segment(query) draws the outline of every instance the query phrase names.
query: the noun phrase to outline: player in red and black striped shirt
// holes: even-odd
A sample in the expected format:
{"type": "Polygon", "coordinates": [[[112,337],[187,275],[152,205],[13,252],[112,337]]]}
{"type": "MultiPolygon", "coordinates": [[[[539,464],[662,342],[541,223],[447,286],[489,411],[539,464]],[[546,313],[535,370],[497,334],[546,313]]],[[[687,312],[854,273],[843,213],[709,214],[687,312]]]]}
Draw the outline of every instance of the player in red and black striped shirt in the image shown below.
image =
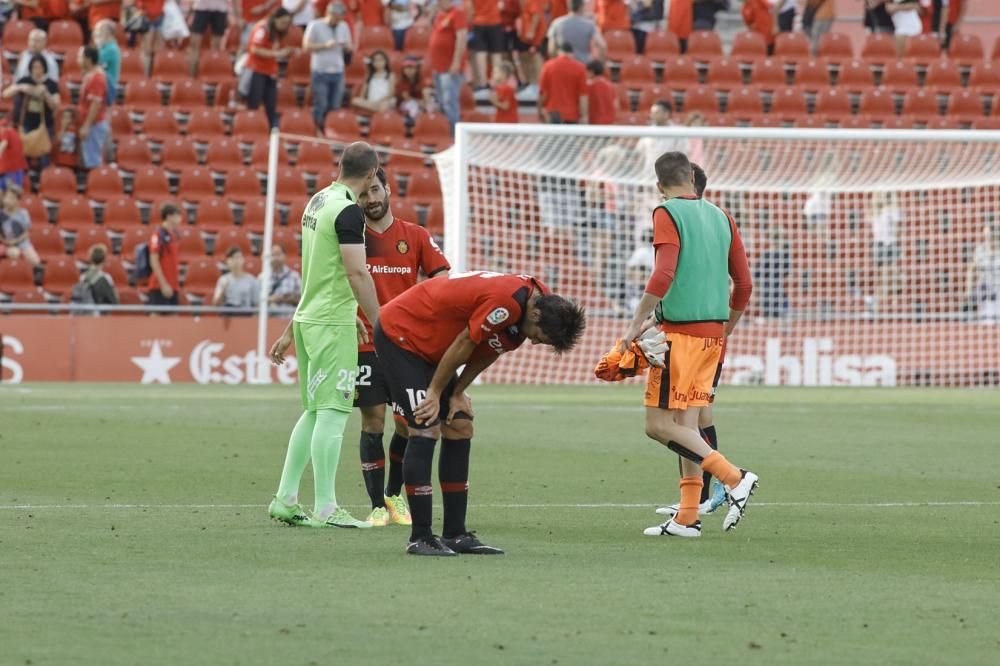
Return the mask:
{"type": "MultiPolygon", "coordinates": [[[[409,525],[410,519],[406,503],[402,496],[402,467],[408,436],[405,421],[398,417],[389,449],[390,460],[387,485],[384,480],[386,463],[383,442],[386,404],[392,404],[389,388],[374,349],[371,326],[359,310],[368,331],[368,342],[359,344],[357,388],[355,406],[360,408],[362,419],[360,450],[361,466],[365,484],[372,503],[372,512],[368,519],[374,526],[385,526],[390,522],[409,525]]],[[[384,171],[380,168],[367,193],[365,246],[368,268],[374,282],[379,304],[384,305],[416,284],[421,272],[429,278],[447,275],[451,266],[426,228],[393,216],[390,203],[391,191],[384,171]]]]}
{"type": "Polygon", "coordinates": [[[406,552],[419,555],[500,554],[501,550],[481,543],[465,526],[468,491],[469,455],[473,431],[471,403],[464,390],[503,353],[519,348],[525,340],[552,346],[559,353],[573,348],[585,329],[584,313],[575,303],[551,293],[543,284],[531,276],[481,272],[471,272],[420,283],[382,307],[375,330],[375,347],[388,379],[394,403],[407,420],[410,435],[405,456],[403,473],[412,517],[412,531],[406,552]],[[438,470],[444,504],[443,540],[432,533],[432,498],[431,471],[436,439],[443,438],[438,470]]]}

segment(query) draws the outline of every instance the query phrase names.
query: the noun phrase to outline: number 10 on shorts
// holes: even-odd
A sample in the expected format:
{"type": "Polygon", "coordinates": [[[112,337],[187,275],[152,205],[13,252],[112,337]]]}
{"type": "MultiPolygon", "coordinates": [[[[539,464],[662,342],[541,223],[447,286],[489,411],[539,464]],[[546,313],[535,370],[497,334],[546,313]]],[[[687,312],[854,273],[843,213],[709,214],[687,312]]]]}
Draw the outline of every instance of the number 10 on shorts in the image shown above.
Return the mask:
{"type": "Polygon", "coordinates": [[[426,390],[407,388],[406,390],[410,404],[411,410],[415,410],[420,403],[426,398],[426,390]]]}

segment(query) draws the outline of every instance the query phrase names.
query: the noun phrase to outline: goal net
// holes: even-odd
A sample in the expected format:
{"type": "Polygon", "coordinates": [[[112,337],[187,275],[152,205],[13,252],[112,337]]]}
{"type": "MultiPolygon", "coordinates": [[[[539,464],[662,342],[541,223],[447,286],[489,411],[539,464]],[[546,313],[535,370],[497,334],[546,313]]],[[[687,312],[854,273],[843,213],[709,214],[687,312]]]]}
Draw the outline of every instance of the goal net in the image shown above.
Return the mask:
{"type": "Polygon", "coordinates": [[[444,193],[445,249],[456,270],[485,270],[534,274],[558,293],[576,299],[588,309],[588,331],[579,349],[561,358],[535,347],[501,360],[484,380],[509,383],[593,383],[592,368],[626,326],[652,267],[651,210],[659,202],[652,165],[663,151],[682,150],[707,171],[707,198],[729,210],[739,225],[754,276],[752,303],[729,343],[723,377],[726,383],[805,386],[998,385],[1000,376],[1000,132],[616,127],[460,124],[454,147],[435,157],[444,193]]]}

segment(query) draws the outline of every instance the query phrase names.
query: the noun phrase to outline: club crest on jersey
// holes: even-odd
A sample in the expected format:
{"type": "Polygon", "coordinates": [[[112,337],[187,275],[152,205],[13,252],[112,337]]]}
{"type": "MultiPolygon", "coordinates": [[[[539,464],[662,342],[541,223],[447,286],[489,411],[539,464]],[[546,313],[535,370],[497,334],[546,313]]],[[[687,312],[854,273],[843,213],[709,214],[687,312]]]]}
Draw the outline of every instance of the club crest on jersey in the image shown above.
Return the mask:
{"type": "Polygon", "coordinates": [[[406,240],[399,240],[396,245],[397,252],[404,255],[408,253],[410,248],[406,240]]]}
{"type": "Polygon", "coordinates": [[[507,320],[510,315],[509,311],[505,308],[500,307],[492,311],[487,317],[488,323],[495,326],[507,320]]]}
{"type": "Polygon", "coordinates": [[[324,204],[328,194],[322,191],[315,194],[310,201],[308,207],[308,212],[315,214],[324,204]]]}

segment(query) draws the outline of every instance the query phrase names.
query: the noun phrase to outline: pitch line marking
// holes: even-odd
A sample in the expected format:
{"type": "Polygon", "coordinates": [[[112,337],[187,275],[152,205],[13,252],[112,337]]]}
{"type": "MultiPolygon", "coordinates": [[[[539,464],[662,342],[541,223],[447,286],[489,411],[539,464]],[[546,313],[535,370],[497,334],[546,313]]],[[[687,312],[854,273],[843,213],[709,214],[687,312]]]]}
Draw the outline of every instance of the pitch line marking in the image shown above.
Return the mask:
{"type": "MultiPolygon", "coordinates": [[[[85,510],[108,509],[264,509],[267,504],[51,504],[43,505],[21,504],[0,505],[0,510],[12,511],[23,510],[85,510]]],[[[792,508],[909,508],[932,507],[971,507],[1000,506],[1000,501],[971,501],[884,502],[864,503],[814,502],[753,502],[753,507],[792,508]]],[[[655,503],[518,503],[487,503],[485,504],[472,504],[469,508],[492,509],[536,509],[557,508],[580,509],[648,509],[663,505],[655,503]]],[[[363,508],[363,505],[343,505],[348,508],[363,508]]]]}

